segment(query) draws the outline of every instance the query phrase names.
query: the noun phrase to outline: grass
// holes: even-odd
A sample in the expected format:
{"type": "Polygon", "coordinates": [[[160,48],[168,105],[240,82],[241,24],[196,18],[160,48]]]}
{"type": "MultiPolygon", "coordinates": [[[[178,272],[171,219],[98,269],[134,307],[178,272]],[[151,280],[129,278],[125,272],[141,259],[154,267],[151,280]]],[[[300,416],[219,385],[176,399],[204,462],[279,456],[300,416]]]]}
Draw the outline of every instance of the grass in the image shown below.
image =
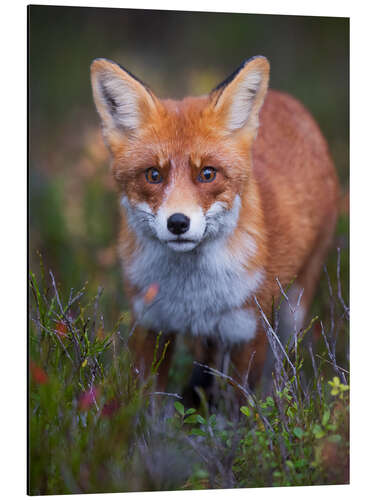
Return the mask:
{"type": "MultiPolygon", "coordinates": [[[[132,329],[128,312],[123,312],[112,326],[107,326],[100,304],[108,298],[102,290],[91,293],[87,284],[79,291],[67,290],[41,265],[37,276],[32,272],[30,276],[30,305],[29,352],[30,366],[29,389],[29,494],[51,494],[278,486],[297,485],[340,484],[348,482],[349,437],[348,432],[349,406],[347,346],[349,311],[343,294],[346,290],[341,281],[347,282],[347,252],[332,254],[321,288],[322,303],[315,303],[313,310],[320,310],[303,331],[294,331],[285,347],[276,341],[279,308],[275,307],[273,318],[263,318],[273,360],[272,376],[267,387],[254,393],[238,384],[226,374],[206,367],[217,378],[217,403],[209,407],[202,393],[200,408],[184,408],[179,395],[181,379],[176,368],[171,371],[171,387],[177,384],[178,392],[157,393],[154,388],[156,375],[163,358],[155,357],[149,378],[143,379],[133,365],[127,342],[132,329]],[[234,392],[242,392],[243,404],[239,411],[232,404],[234,392]]],[[[181,354],[176,362],[184,364],[181,354]]]]}

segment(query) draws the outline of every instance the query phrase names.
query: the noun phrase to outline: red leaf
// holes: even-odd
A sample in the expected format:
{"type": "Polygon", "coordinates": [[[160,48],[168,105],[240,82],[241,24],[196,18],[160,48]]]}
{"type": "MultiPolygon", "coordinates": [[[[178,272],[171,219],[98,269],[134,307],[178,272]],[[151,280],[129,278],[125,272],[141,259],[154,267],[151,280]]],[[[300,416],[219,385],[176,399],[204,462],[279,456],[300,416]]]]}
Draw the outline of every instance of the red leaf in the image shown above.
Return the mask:
{"type": "Polygon", "coordinates": [[[45,371],[33,361],[30,361],[30,370],[33,380],[38,384],[44,384],[48,382],[48,377],[45,371]]]}
{"type": "Polygon", "coordinates": [[[78,406],[80,410],[86,410],[90,408],[94,403],[99,395],[99,389],[95,387],[92,387],[92,388],[84,392],[79,396],[78,405],[78,406]]]}
{"type": "Polygon", "coordinates": [[[102,411],[102,415],[106,417],[112,417],[115,412],[117,412],[120,407],[120,403],[119,402],[116,398],[113,398],[104,404],[102,411]]]}
{"type": "Polygon", "coordinates": [[[62,338],[63,338],[67,337],[68,331],[66,324],[62,321],[59,321],[56,326],[56,333],[62,338]]]}

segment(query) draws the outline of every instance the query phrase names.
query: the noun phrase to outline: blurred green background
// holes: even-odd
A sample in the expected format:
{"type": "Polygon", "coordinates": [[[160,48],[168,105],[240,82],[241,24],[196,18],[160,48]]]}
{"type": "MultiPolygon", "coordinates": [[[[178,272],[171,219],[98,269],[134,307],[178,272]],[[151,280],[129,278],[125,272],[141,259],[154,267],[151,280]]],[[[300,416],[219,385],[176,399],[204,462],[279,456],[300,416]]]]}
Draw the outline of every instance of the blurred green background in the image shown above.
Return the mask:
{"type": "MultiPolygon", "coordinates": [[[[103,303],[106,321],[112,324],[126,304],[122,291],[121,276],[115,248],[118,223],[118,211],[115,191],[109,171],[109,159],[100,134],[100,124],[92,100],[89,76],[90,62],[97,57],[105,57],[115,60],[148,84],[158,96],[179,98],[187,94],[196,95],[209,92],[245,59],[258,54],[265,55],[271,62],[271,87],[289,92],[302,101],[315,117],[327,138],[337,167],[344,192],[348,189],[348,151],[349,19],[332,18],[115,9],[41,6],[30,6],[29,11],[29,139],[30,267],[37,271],[40,251],[47,269],[51,268],[67,293],[71,287],[78,288],[87,280],[89,290],[95,291],[99,285],[104,287],[103,303]]],[[[339,224],[338,244],[347,250],[348,228],[346,219],[339,224]]],[[[347,252],[342,263],[347,267],[347,252]]]]}

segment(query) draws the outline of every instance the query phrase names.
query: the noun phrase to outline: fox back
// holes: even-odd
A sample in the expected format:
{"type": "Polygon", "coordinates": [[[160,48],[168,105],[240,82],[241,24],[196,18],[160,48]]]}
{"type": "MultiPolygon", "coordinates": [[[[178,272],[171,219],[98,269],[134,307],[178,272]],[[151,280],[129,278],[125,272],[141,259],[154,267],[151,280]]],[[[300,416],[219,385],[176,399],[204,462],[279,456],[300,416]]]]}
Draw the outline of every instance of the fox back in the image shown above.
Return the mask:
{"type": "Polygon", "coordinates": [[[289,95],[268,89],[269,64],[266,58],[259,56],[244,62],[233,74],[206,96],[186,98],[180,101],[158,99],[149,88],[117,64],[105,59],[96,59],[92,65],[92,83],[95,103],[102,121],[104,138],[111,154],[113,174],[118,186],[122,218],[119,247],[126,289],[135,319],[145,329],[166,334],[187,333],[221,343],[234,353],[233,362],[238,373],[243,374],[252,352],[257,352],[256,370],[260,375],[267,345],[259,315],[259,307],[267,316],[282,287],[298,277],[293,288],[295,296],[304,288],[299,320],[302,325],[335,227],[338,190],[338,182],[325,140],[313,118],[301,104],[289,95]],[[150,286],[157,286],[158,293],[151,305],[144,299],[150,286]]]}

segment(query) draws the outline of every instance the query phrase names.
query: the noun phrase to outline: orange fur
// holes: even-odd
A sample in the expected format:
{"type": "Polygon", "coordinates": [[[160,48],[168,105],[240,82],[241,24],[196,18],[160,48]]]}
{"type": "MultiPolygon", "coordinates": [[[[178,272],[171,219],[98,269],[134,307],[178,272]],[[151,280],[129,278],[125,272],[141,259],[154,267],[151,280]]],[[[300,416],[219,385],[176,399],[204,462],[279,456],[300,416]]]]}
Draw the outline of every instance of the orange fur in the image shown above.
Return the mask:
{"type": "MultiPolygon", "coordinates": [[[[308,308],[335,226],[339,188],[336,175],[326,142],[313,118],[301,104],[289,95],[271,90],[266,95],[269,69],[267,61],[260,57],[248,63],[229,84],[204,97],[188,97],[180,101],[157,99],[150,91],[113,63],[103,60],[94,61],[92,68],[94,95],[98,110],[103,120],[105,138],[112,155],[112,170],[121,195],[125,194],[132,204],[146,201],[155,213],[164,202],[170,212],[181,211],[186,206],[200,206],[204,212],[216,201],[226,203],[229,209],[233,206],[235,194],[240,194],[242,203],[238,221],[235,229],[226,242],[227,250],[234,260],[238,259],[246,238],[251,237],[256,245],[256,252],[244,263],[249,274],[260,269],[264,270],[264,279],[256,295],[265,313],[270,315],[272,300],[280,295],[275,277],[285,286],[297,276],[300,285],[306,289],[303,298],[304,308],[308,308]],[[141,125],[136,130],[125,131],[113,126],[108,120],[98,88],[97,79],[101,73],[114,71],[138,95],[135,105],[141,125]],[[225,126],[239,87],[251,71],[263,77],[252,104],[249,120],[237,130],[229,132],[225,126]],[[208,184],[196,182],[200,169],[208,164],[218,169],[215,181],[208,184]],[[157,167],[166,182],[159,184],[149,184],[143,172],[150,167],[157,167]],[[164,194],[170,189],[167,201],[164,194]],[[260,126],[257,130],[258,113],[260,126]]],[[[252,341],[233,348],[232,357],[239,379],[245,376],[251,354],[255,350],[253,378],[259,379],[266,352],[266,340],[259,320],[256,337],[252,341]]],[[[139,244],[123,210],[118,254],[124,263],[133,259],[139,250],[139,244]]],[[[129,297],[135,297],[140,291],[125,278],[126,291],[129,297]]],[[[135,348],[144,359],[150,357],[143,346],[134,339],[135,348]]],[[[246,299],[246,306],[254,308],[253,295],[246,299]]]]}

